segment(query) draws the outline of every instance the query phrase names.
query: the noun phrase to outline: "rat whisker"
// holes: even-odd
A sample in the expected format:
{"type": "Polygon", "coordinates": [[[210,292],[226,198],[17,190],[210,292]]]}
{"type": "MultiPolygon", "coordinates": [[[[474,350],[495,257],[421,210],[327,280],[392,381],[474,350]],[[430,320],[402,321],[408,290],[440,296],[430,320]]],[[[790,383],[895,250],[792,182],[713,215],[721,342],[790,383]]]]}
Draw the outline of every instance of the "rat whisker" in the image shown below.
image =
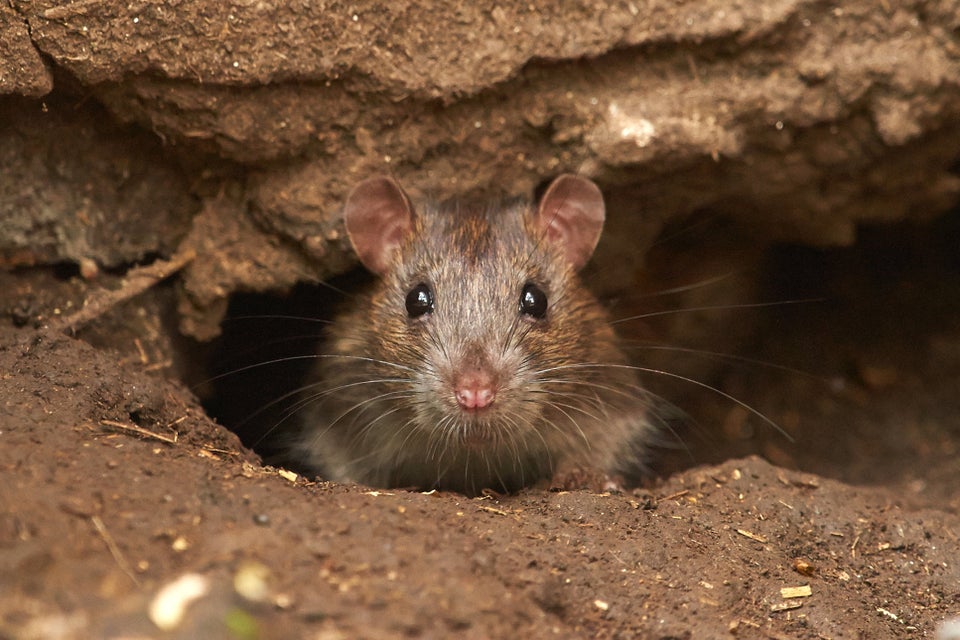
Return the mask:
{"type": "Polygon", "coordinates": [[[232,316],[224,319],[223,324],[228,324],[242,321],[261,320],[291,320],[301,322],[328,325],[332,323],[330,320],[309,316],[305,316],[290,314],[249,314],[247,315],[232,316]]]}
{"type": "Polygon", "coordinates": [[[778,370],[826,383],[828,382],[825,378],[804,370],[763,360],[728,353],[658,344],[628,344],[625,348],[631,350],[665,351],[688,354],[709,359],[713,359],[725,362],[740,363],[778,370]]]}
{"type": "MultiPolygon", "coordinates": [[[[288,345],[300,342],[314,342],[318,339],[318,334],[296,334],[271,339],[263,342],[259,342],[247,348],[233,351],[231,351],[228,362],[230,361],[234,362],[248,360],[250,356],[259,352],[265,352],[283,345],[288,345]]],[[[198,383],[201,385],[207,382],[212,382],[213,380],[198,383]]]]}
{"type": "MultiPolygon", "coordinates": [[[[366,422],[361,428],[355,436],[360,444],[364,444],[368,442],[372,434],[375,433],[376,424],[380,421],[402,410],[401,406],[394,406],[388,410],[380,413],[371,420],[366,422]]],[[[381,403],[386,397],[385,395],[377,398],[376,402],[381,403]]],[[[369,407],[360,408],[361,413],[369,407]]]]}
{"type": "Polygon", "coordinates": [[[627,322],[661,316],[672,315],[682,313],[710,311],[720,311],[756,309],[821,302],[827,300],[824,298],[812,298],[808,299],[802,299],[755,303],[750,303],[723,305],[710,305],[695,307],[688,307],[656,311],[609,321],[610,326],[627,322]]]}
{"type": "MultiPolygon", "coordinates": [[[[588,449],[590,448],[590,442],[577,421],[563,408],[548,400],[545,404],[553,408],[569,420],[570,424],[574,427],[588,449]]],[[[561,428],[552,421],[546,421],[547,426],[548,425],[558,432],[561,436],[570,437],[561,428]]]]}
{"type": "Polygon", "coordinates": [[[747,403],[711,385],[686,376],[658,369],[632,365],[618,364],[607,364],[603,365],[589,364],[570,364],[555,368],[555,370],[568,369],[593,368],[600,366],[637,371],[644,373],[649,373],[680,380],[710,391],[734,403],[771,426],[786,439],[790,442],[794,442],[794,438],[774,421],[758,410],[747,403]]]}
{"type": "MultiPolygon", "coordinates": [[[[543,386],[553,384],[557,384],[589,387],[598,390],[607,391],[635,401],[643,401],[648,399],[652,394],[647,390],[635,383],[623,383],[621,389],[612,385],[599,383],[588,380],[584,380],[556,378],[547,378],[533,383],[543,386]]],[[[549,389],[537,390],[544,393],[552,393],[549,389]]]]}
{"type": "MultiPolygon", "coordinates": [[[[256,447],[277,428],[306,404],[312,402],[318,398],[359,385],[366,385],[387,382],[406,382],[407,379],[398,378],[394,379],[383,379],[365,380],[342,385],[316,393],[312,394],[285,408],[282,417],[256,441],[252,445],[256,447]]],[[[303,385],[272,400],[262,405],[256,410],[250,413],[235,425],[235,428],[245,425],[271,408],[295,396],[301,396],[305,391],[324,383],[320,382],[303,385]]]]}
{"type": "Polygon", "coordinates": [[[310,355],[287,356],[258,362],[231,370],[206,379],[192,386],[191,391],[199,387],[237,374],[267,366],[284,363],[306,360],[339,359],[382,365],[399,369],[414,374],[418,373],[414,368],[385,360],[362,356],[342,354],[308,354],[310,355]]]}
{"type": "Polygon", "coordinates": [[[394,391],[381,394],[368,398],[363,399],[344,410],[321,431],[317,434],[317,438],[322,437],[331,429],[350,414],[368,405],[372,405],[386,399],[394,397],[404,397],[400,394],[409,393],[405,391],[394,391]]]}
{"type": "MultiPolygon", "coordinates": [[[[535,394],[556,403],[558,398],[570,400],[578,400],[588,407],[593,407],[601,411],[605,411],[605,405],[594,396],[589,395],[577,392],[558,392],[554,390],[542,389],[530,389],[531,394],[535,394]]],[[[582,413],[588,413],[585,407],[579,408],[582,413]]],[[[600,420],[599,416],[590,414],[590,417],[600,420]]],[[[572,407],[572,405],[566,404],[562,405],[572,407]]]]}
{"type": "Polygon", "coordinates": [[[702,279],[696,282],[667,289],[661,289],[653,292],[640,294],[635,296],[638,299],[659,297],[683,293],[715,285],[728,279],[733,276],[737,272],[728,272],[720,275],[702,279]]]}
{"type": "MultiPolygon", "coordinates": [[[[341,392],[355,387],[393,383],[405,384],[410,381],[401,378],[395,379],[386,378],[386,379],[365,380],[342,384],[335,387],[304,395],[302,392],[308,390],[312,385],[304,385],[300,390],[301,400],[286,408],[286,413],[290,414],[298,412],[305,406],[313,403],[335,393],[341,392]]],[[[403,397],[410,392],[408,388],[385,392],[380,395],[367,398],[361,403],[375,401],[384,397],[403,397]]]]}

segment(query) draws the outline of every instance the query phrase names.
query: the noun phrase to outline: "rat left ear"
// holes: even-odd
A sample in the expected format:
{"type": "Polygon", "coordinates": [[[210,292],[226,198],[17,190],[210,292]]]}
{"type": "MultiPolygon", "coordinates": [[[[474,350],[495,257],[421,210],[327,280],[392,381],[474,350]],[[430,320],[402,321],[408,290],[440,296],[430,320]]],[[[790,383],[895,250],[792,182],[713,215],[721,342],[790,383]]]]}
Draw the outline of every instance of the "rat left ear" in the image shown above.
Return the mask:
{"type": "Polygon", "coordinates": [[[605,207],[601,191],[591,180],[571,174],[564,174],[555,179],[550,185],[541,200],[536,213],[536,219],[539,227],[549,241],[560,244],[568,260],[576,271],[581,269],[591,257],[600,237],[605,216],[605,207]]]}

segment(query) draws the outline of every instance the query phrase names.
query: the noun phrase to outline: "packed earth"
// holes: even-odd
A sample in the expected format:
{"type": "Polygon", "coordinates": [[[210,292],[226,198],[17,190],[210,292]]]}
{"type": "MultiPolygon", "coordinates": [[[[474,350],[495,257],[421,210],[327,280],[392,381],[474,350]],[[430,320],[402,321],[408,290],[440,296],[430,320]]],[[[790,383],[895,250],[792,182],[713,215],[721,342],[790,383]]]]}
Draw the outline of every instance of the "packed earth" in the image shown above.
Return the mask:
{"type": "Polygon", "coordinates": [[[69,2],[10,0],[0,8],[0,639],[498,638],[791,639],[960,638],[960,63],[960,10],[952,0],[824,3],[812,1],[579,2],[545,9],[529,3],[391,3],[69,2]],[[309,474],[285,453],[281,396],[297,386],[333,311],[368,281],[345,238],[340,210],[350,188],[370,175],[391,174],[415,197],[530,195],[560,173],[580,173],[600,185],[608,208],[605,232],[583,277],[607,310],[648,390],[658,433],[630,485],[606,492],[540,484],[512,493],[479,495],[331,483],[309,474]]]}

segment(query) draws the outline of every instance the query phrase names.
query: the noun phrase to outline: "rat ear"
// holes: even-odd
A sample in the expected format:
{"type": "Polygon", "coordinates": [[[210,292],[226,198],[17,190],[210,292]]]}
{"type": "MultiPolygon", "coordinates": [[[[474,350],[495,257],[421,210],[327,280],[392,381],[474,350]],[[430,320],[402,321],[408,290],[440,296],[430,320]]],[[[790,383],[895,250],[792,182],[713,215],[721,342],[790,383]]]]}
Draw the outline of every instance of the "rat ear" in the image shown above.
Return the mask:
{"type": "Polygon", "coordinates": [[[541,200],[536,213],[536,220],[540,229],[548,240],[560,244],[569,262],[577,270],[583,267],[590,258],[599,240],[605,215],[605,208],[602,194],[599,189],[591,180],[570,174],[564,174],[555,179],[550,185],[541,200]]]}
{"type": "Polygon", "coordinates": [[[367,269],[376,274],[383,275],[390,266],[393,255],[399,248],[404,238],[412,226],[413,213],[410,199],[395,180],[382,176],[364,180],[351,191],[345,203],[343,215],[347,233],[351,243],[360,260],[367,269]]]}

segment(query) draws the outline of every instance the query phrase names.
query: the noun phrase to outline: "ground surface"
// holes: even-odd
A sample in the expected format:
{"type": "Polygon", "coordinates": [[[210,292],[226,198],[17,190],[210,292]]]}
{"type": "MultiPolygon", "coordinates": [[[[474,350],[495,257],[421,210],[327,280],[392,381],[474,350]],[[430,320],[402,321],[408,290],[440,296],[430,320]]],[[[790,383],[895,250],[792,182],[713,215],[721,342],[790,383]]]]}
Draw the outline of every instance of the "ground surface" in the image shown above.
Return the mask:
{"type": "Polygon", "coordinates": [[[832,303],[780,309],[765,325],[769,343],[762,356],[814,375],[749,366],[728,371],[723,387],[761,409],[794,437],[792,443],[726,401],[700,400],[687,405],[701,428],[680,434],[689,451],[663,452],[660,465],[667,476],[621,496],[529,490],[517,495],[478,498],[329,485],[285,478],[240,446],[235,436],[210,421],[186,389],[155,374],[149,357],[132,361],[74,338],[22,328],[3,328],[0,356],[0,638],[154,637],[321,638],[385,637],[892,638],[933,637],[940,621],[960,614],[960,423],[960,324],[957,264],[938,262],[928,234],[911,242],[900,232],[865,240],[862,250],[812,258],[804,249],[780,255],[785,279],[798,262],[809,281],[829,281],[832,303]],[[208,590],[169,633],[158,630],[146,612],[162,586],[189,572],[209,579],[208,590]],[[884,278],[858,262],[876,252],[901,258],[884,278]],[[757,457],[732,458],[713,466],[687,466],[753,450],[799,471],[775,466],[757,457]],[[235,584],[254,575],[264,592],[244,599],[235,584]],[[809,596],[785,597],[780,589],[810,586],[809,596]]]}
{"type": "MultiPolygon", "coordinates": [[[[0,162],[0,638],[353,638],[357,637],[932,638],[940,621],[960,615],[960,225],[956,215],[936,221],[960,194],[960,13],[954,0],[849,0],[840,6],[815,0],[559,3],[549,10],[527,2],[477,2],[260,3],[14,0],[0,3],[0,162]],[[359,179],[387,171],[415,194],[525,193],[564,170],[591,176],[604,188],[611,215],[588,278],[618,319],[670,305],[728,307],[723,321],[683,313],[674,351],[651,350],[639,323],[620,324],[638,363],[702,379],[731,397],[652,376],[646,381],[679,409],[651,458],[653,474],[644,486],[619,496],[537,490],[479,499],[329,485],[279,474],[206,413],[236,424],[259,403],[233,378],[212,391],[200,382],[237,355],[228,342],[206,343],[245,312],[311,314],[280,294],[344,272],[354,263],[339,222],[343,197],[359,179]],[[179,273],[71,336],[48,329],[139,264],[195,256],[179,273]],[[164,586],[195,574],[206,592],[165,632],[147,614],[164,586]],[[678,287],[701,282],[683,303],[656,295],[676,268],[678,287]],[[836,251],[768,246],[783,242],[853,247],[836,251]],[[705,221],[718,221],[730,234],[703,233],[705,221]],[[760,310],[738,305],[793,300],[760,310]]],[[[316,332],[315,325],[290,328],[272,319],[254,342],[316,332]]]]}

